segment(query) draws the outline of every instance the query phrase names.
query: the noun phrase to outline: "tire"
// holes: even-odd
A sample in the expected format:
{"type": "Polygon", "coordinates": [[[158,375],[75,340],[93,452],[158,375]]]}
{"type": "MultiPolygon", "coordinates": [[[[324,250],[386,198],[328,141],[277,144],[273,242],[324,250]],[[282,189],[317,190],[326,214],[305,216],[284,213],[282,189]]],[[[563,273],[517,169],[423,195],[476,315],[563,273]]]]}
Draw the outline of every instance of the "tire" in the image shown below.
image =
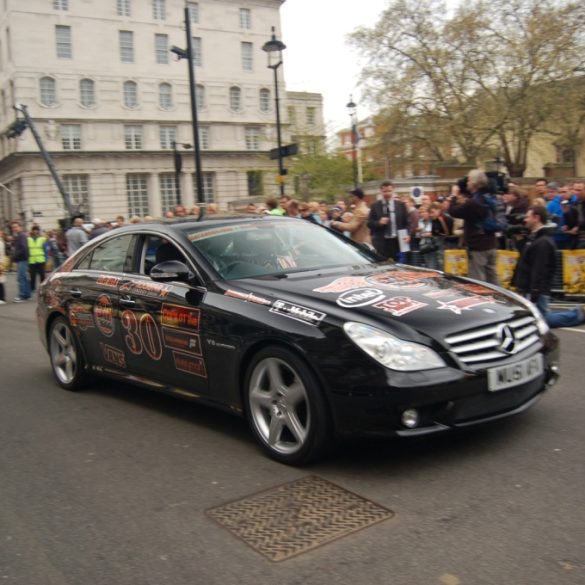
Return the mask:
{"type": "Polygon", "coordinates": [[[58,317],[52,323],[50,327],[48,340],[49,354],[53,373],[60,386],[67,390],[76,391],[83,388],[87,380],[87,375],[85,369],[85,360],[76,336],[70,325],[66,319],[62,317],[58,317]]]}
{"type": "Polygon", "coordinates": [[[305,363],[295,354],[285,348],[275,346],[265,348],[255,355],[248,369],[245,382],[245,394],[244,399],[246,416],[257,440],[270,457],[285,464],[300,465],[315,461],[329,451],[333,443],[331,419],[328,408],[316,378],[305,363]]]}

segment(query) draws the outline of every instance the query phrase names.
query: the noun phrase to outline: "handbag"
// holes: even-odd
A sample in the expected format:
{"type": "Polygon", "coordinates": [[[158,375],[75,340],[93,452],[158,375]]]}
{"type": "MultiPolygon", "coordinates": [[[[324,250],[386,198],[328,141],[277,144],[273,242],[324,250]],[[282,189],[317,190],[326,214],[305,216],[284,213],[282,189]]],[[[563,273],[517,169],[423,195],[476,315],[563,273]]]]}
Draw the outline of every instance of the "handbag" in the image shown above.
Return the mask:
{"type": "Polygon", "coordinates": [[[419,249],[420,253],[424,255],[429,253],[434,252],[439,250],[439,246],[437,242],[433,237],[429,241],[421,245],[419,249]]]}

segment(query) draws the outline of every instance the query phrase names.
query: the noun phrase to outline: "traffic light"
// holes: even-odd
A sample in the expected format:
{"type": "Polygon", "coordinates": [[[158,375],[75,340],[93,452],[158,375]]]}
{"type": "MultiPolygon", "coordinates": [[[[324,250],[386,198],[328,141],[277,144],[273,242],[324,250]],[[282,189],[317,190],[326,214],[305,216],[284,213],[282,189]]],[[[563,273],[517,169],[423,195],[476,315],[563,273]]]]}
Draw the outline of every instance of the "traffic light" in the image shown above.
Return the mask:
{"type": "Polygon", "coordinates": [[[21,135],[28,127],[27,122],[23,119],[19,119],[14,122],[11,125],[5,135],[9,138],[15,138],[21,135]]]}

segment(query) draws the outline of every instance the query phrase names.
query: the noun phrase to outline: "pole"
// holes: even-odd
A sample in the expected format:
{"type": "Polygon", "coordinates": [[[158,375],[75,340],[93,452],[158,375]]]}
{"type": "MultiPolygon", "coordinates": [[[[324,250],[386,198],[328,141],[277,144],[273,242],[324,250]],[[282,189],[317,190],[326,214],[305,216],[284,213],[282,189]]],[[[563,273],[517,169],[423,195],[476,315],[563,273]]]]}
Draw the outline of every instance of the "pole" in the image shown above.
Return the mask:
{"type": "Polygon", "coordinates": [[[13,108],[22,113],[27,124],[31,131],[43,158],[62,197],[70,219],[76,214],[70,198],[63,184],[51,158],[45,148],[33,122],[29,114],[28,113],[27,106],[23,104],[15,104],[13,108]]]}
{"type": "Polygon", "coordinates": [[[189,77],[193,133],[194,155],[196,180],[197,200],[199,204],[204,204],[204,199],[203,180],[201,167],[200,146],[198,127],[198,117],[196,96],[195,67],[193,56],[193,52],[191,32],[191,26],[189,8],[185,7],[184,11],[186,28],[189,77]]]}
{"type": "Polygon", "coordinates": [[[356,115],[354,111],[351,115],[352,127],[352,151],[353,173],[353,178],[354,188],[358,188],[358,170],[357,147],[357,128],[356,115]]]}
{"type": "Polygon", "coordinates": [[[277,135],[278,157],[279,176],[278,178],[280,185],[280,194],[281,196],[285,195],[285,190],[284,177],[286,172],[283,165],[282,146],[281,126],[279,105],[278,76],[278,69],[280,63],[273,68],[274,74],[275,98],[276,122],[277,135]]]}
{"type": "Polygon", "coordinates": [[[182,167],[182,159],[181,155],[178,151],[176,141],[172,141],[173,152],[173,156],[175,172],[175,181],[176,201],[176,205],[181,205],[181,190],[180,179],[182,167]]]}

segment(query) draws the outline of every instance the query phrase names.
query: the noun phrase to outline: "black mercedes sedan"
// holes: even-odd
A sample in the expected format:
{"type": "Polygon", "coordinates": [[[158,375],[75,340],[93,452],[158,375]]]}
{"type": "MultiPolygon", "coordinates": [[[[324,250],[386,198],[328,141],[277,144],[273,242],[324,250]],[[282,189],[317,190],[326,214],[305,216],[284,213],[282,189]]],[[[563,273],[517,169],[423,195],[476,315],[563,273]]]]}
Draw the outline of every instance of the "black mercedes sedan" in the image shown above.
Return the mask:
{"type": "Polygon", "coordinates": [[[116,229],[88,243],[47,279],[41,287],[37,312],[41,339],[48,352],[56,381],[67,390],[79,390],[91,374],[127,381],[189,399],[201,401],[245,416],[258,442],[272,458],[288,464],[303,464],[324,455],[339,436],[364,434],[413,436],[472,425],[519,413],[529,408],[558,377],[558,341],[533,305],[505,289],[435,271],[380,261],[373,252],[321,227],[300,219],[265,217],[222,217],[195,222],[142,224],[116,229]]]}

